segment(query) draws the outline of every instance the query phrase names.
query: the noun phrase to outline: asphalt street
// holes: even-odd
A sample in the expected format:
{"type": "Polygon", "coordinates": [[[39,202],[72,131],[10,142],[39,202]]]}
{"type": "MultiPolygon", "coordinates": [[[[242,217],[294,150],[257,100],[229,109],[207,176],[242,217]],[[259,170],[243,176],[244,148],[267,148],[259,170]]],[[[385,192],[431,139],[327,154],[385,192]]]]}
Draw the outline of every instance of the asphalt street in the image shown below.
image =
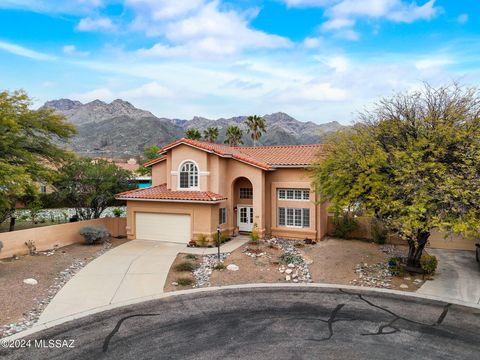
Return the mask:
{"type": "Polygon", "coordinates": [[[132,359],[367,359],[480,359],[480,310],[428,300],[413,299],[402,296],[350,290],[290,287],[281,288],[226,289],[217,291],[183,295],[132,305],[93,315],[52,328],[23,339],[24,348],[2,348],[0,358],[21,360],[38,359],[113,359],[117,360],[132,359]]]}

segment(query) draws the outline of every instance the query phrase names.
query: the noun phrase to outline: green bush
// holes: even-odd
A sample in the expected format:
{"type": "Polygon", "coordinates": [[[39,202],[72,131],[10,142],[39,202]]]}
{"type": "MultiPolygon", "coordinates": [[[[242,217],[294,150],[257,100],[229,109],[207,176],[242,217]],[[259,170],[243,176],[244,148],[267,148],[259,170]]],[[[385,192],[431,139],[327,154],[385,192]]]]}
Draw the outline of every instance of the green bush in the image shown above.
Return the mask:
{"type": "Polygon", "coordinates": [[[436,257],[432,255],[424,254],[423,254],[420,261],[421,267],[425,274],[431,275],[435,272],[438,264],[438,261],[436,257]]]}
{"type": "Polygon", "coordinates": [[[348,239],[350,234],[358,228],[358,224],[356,220],[351,216],[346,214],[344,215],[336,215],[333,220],[335,227],[333,234],[336,238],[348,239]]]}
{"type": "Polygon", "coordinates": [[[180,263],[175,266],[175,270],[180,272],[185,271],[192,271],[195,269],[195,265],[192,263],[188,261],[185,261],[180,263]]]}
{"type": "Polygon", "coordinates": [[[373,241],[378,244],[382,245],[386,243],[387,239],[388,231],[386,230],[382,221],[376,218],[373,218],[371,224],[371,228],[373,241]]]}
{"type": "MultiPolygon", "coordinates": [[[[225,243],[231,239],[228,235],[224,233],[220,233],[220,244],[221,244],[225,243]]],[[[217,233],[214,235],[214,239],[215,245],[218,245],[218,233],[217,233]]]]}
{"type": "Polygon", "coordinates": [[[115,217],[119,217],[122,216],[124,211],[120,208],[114,208],[112,211],[112,212],[115,217]]]}
{"type": "Polygon", "coordinates": [[[297,264],[302,262],[303,260],[301,256],[293,253],[287,252],[286,252],[279,256],[279,260],[283,263],[288,264],[292,263],[293,264],[297,264]]]}
{"type": "Polygon", "coordinates": [[[250,235],[251,243],[258,244],[260,239],[260,233],[259,235],[258,225],[255,223],[254,222],[253,228],[250,235]]]}
{"type": "Polygon", "coordinates": [[[221,262],[217,263],[213,268],[215,270],[222,270],[226,268],[226,266],[221,262]]]}
{"type": "Polygon", "coordinates": [[[103,242],[108,239],[110,235],[108,230],[104,227],[86,226],[82,228],[81,227],[80,233],[84,238],[86,243],[90,245],[97,243],[103,242]]]}
{"type": "Polygon", "coordinates": [[[180,278],[176,279],[176,282],[181,286],[187,286],[193,284],[194,281],[190,278],[188,278],[182,277],[184,278],[180,278]]]}
{"type": "Polygon", "coordinates": [[[185,259],[192,260],[197,260],[198,256],[197,258],[197,255],[191,254],[187,254],[186,256],[185,254],[185,259]]]}

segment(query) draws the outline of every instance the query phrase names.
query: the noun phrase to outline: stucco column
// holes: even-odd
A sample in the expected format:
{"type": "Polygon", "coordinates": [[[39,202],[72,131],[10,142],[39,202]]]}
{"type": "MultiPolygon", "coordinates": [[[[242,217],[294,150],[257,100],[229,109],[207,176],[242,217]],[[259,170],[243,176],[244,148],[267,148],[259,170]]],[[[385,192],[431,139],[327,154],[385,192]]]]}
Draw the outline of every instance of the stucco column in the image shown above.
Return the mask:
{"type": "Polygon", "coordinates": [[[265,233],[265,190],[266,192],[265,185],[265,172],[261,171],[259,175],[255,179],[253,186],[253,203],[254,223],[256,223],[260,232],[260,235],[263,237],[265,233]]]}

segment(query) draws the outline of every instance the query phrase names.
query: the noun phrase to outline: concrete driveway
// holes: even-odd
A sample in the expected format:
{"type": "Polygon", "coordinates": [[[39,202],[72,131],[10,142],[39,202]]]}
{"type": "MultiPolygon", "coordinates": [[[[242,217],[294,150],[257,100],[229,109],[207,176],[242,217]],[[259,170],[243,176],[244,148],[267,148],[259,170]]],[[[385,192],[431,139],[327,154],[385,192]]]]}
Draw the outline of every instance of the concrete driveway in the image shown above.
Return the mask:
{"type": "Polygon", "coordinates": [[[186,359],[204,360],[217,359],[286,359],[335,359],[364,360],[447,359],[477,360],[480,352],[480,335],[478,329],[480,310],[442,302],[409,297],[405,295],[383,293],[365,290],[316,288],[308,286],[264,287],[253,288],[191,291],[187,294],[177,294],[161,299],[127,306],[75,320],[28,336],[32,341],[40,339],[73,340],[73,348],[38,348],[0,349],[0,358],[11,360],[56,359],[68,360],[97,359],[107,360],[186,359]]]}
{"type": "Polygon", "coordinates": [[[66,316],[138,297],[162,293],[166,278],[170,267],[178,253],[186,248],[185,244],[165,243],[155,241],[135,240],[126,243],[111,250],[92,261],[71,279],[56,295],[40,316],[38,323],[44,323],[66,316]]]}
{"type": "Polygon", "coordinates": [[[436,249],[429,249],[428,252],[438,258],[439,264],[433,281],[427,281],[416,293],[460,300],[469,303],[480,304],[480,267],[479,263],[475,261],[475,253],[471,251],[448,250],[436,249]]]}
{"type": "MultiPolygon", "coordinates": [[[[54,297],[39,318],[37,325],[54,321],[64,317],[82,313],[85,315],[99,308],[114,304],[118,304],[136,299],[162,294],[165,282],[170,268],[178,253],[213,254],[217,252],[217,248],[189,248],[184,244],[173,243],[145,240],[132,240],[105,253],[88,264],[73,277],[54,297]]],[[[222,252],[231,252],[248,241],[247,237],[239,236],[220,247],[222,252]]]]}

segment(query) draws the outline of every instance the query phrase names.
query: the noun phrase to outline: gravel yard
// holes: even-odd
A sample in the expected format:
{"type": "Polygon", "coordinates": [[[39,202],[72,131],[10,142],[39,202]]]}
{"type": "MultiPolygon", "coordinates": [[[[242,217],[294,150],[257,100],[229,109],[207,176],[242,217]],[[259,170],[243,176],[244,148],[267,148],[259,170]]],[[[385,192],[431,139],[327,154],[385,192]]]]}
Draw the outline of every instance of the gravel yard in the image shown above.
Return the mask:
{"type": "Polygon", "coordinates": [[[181,290],[186,288],[255,283],[305,283],[309,282],[339,284],[386,288],[408,291],[414,291],[420,287],[424,281],[421,275],[404,274],[400,276],[392,276],[387,264],[388,257],[404,255],[407,247],[388,245],[378,245],[371,242],[356,240],[345,240],[328,238],[316,244],[306,244],[302,241],[297,241],[278,239],[273,239],[262,241],[257,245],[253,244],[246,244],[231,253],[222,253],[222,258],[225,268],[219,270],[213,269],[218,260],[216,255],[199,256],[194,262],[197,270],[184,272],[174,271],[174,267],[185,259],[186,254],[179,254],[170,271],[165,287],[165,291],[181,290]],[[193,283],[186,286],[176,285],[176,278],[185,277],[192,279],[193,283]]]}
{"type": "Polygon", "coordinates": [[[0,259],[0,317],[0,338],[20,331],[33,325],[42,311],[57,292],[71,277],[90,261],[112,248],[122,244],[128,240],[111,238],[108,243],[96,245],[73,244],[56,250],[41,252],[36,255],[21,256],[16,259],[0,259]],[[24,283],[24,279],[33,279],[38,283],[34,285],[24,283]]]}

